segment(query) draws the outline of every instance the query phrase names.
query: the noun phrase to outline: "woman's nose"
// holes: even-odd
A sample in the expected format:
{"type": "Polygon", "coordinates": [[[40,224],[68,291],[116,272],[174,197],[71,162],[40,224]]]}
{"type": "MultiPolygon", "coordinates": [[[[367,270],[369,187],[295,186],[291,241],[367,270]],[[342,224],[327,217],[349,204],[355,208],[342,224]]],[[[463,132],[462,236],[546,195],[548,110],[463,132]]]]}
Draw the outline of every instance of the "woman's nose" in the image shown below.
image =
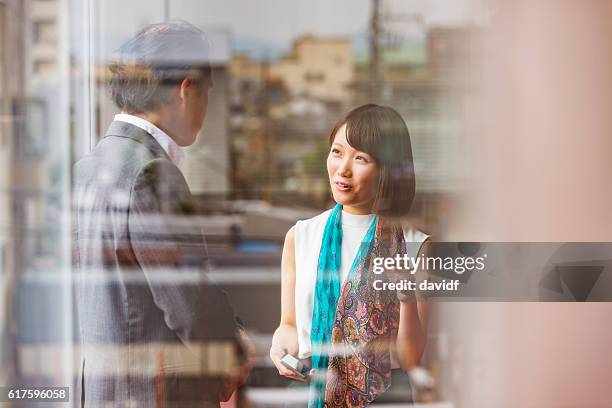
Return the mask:
{"type": "Polygon", "coordinates": [[[337,171],[338,175],[345,177],[350,177],[351,175],[350,160],[342,160],[339,165],[337,171]]]}

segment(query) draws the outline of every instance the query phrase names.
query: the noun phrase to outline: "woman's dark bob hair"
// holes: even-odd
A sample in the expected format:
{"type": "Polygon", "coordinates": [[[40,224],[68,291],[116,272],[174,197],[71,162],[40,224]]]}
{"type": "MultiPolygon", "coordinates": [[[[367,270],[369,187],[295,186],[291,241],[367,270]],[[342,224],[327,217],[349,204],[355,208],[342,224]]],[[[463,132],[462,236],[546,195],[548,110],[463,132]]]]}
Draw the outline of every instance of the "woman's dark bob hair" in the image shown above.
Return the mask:
{"type": "Polygon", "coordinates": [[[366,104],[353,109],[336,123],[329,136],[330,146],[333,142],[336,134],[342,126],[346,124],[346,135],[348,143],[357,150],[367,153],[373,157],[379,166],[380,170],[379,184],[373,208],[374,213],[382,216],[397,217],[405,215],[409,212],[414,199],[415,191],[415,177],[411,143],[408,128],[399,113],[390,107],[373,104],[366,104]]]}

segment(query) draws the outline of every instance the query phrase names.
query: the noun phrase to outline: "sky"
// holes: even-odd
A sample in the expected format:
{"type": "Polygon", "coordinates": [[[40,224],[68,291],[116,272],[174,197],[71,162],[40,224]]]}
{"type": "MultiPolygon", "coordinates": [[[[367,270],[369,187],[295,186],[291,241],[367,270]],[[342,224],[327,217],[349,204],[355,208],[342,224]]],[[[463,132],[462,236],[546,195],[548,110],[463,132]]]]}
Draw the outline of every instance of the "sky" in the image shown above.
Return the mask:
{"type": "MultiPolygon", "coordinates": [[[[98,17],[99,49],[103,58],[110,53],[141,26],[164,20],[164,2],[168,1],[171,19],[184,19],[206,30],[222,31],[227,33],[234,48],[266,48],[273,53],[289,50],[292,41],[301,34],[310,33],[327,36],[365,37],[367,32],[372,0],[160,0],[97,0],[95,13],[98,17]]],[[[421,14],[426,25],[457,25],[473,19],[478,7],[484,0],[383,0],[383,7],[395,16],[416,13],[421,14]]],[[[392,28],[414,37],[423,36],[423,28],[409,22],[389,23],[392,28]]],[[[80,42],[77,34],[76,43],[80,42]]]]}

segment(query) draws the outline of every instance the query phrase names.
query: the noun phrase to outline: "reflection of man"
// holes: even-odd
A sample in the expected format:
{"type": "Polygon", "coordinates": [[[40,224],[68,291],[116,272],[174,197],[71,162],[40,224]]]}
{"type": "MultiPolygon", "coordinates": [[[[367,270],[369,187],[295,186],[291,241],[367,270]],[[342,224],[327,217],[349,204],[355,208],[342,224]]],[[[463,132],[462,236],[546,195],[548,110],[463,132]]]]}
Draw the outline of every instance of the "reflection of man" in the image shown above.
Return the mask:
{"type": "Polygon", "coordinates": [[[98,145],[75,165],[75,229],[76,302],[82,347],[81,375],[78,381],[81,402],[88,406],[196,406],[218,405],[219,399],[225,399],[238,379],[242,349],[238,344],[239,331],[232,310],[223,294],[211,285],[206,285],[201,270],[206,260],[205,242],[200,229],[187,217],[193,210],[191,193],[177,165],[182,155],[180,147],[193,144],[206,114],[209,90],[212,85],[210,68],[207,63],[207,45],[202,32],[188,23],[178,22],[148,26],[120,48],[118,60],[111,65],[110,91],[113,100],[121,110],[98,145]]]}

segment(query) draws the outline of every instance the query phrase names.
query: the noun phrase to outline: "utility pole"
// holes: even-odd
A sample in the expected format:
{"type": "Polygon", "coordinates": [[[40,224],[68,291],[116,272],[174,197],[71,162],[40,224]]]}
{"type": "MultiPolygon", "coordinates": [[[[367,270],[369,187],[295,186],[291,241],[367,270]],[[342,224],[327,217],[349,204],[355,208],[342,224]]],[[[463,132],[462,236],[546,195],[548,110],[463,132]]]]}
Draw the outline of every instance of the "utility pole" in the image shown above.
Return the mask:
{"type": "Polygon", "coordinates": [[[369,93],[370,102],[381,102],[381,90],[383,85],[382,76],[382,52],[384,48],[389,46],[387,38],[393,34],[393,30],[388,26],[392,23],[411,22],[416,24],[421,30],[425,31],[425,27],[423,19],[421,15],[417,13],[405,14],[392,14],[387,10],[383,12],[381,9],[383,0],[372,0],[372,8],[370,20],[369,43],[370,48],[369,93]]]}
{"type": "Polygon", "coordinates": [[[164,0],[164,21],[169,21],[170,11],[170,6],[169,1],[171,0],[164,0]]]}
{"type": "Polygon", "coordinates": [[[380,94],[380,78],[381,74],[380,53],[380,37],[381,33],[380,18],[380,6],[381,0],[372,0],[372,11],[370,23],[370,72],[369,97],[372,102],[379,102],[380,94]]]}

